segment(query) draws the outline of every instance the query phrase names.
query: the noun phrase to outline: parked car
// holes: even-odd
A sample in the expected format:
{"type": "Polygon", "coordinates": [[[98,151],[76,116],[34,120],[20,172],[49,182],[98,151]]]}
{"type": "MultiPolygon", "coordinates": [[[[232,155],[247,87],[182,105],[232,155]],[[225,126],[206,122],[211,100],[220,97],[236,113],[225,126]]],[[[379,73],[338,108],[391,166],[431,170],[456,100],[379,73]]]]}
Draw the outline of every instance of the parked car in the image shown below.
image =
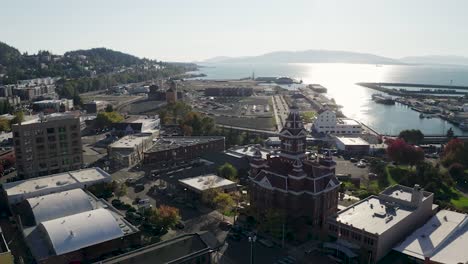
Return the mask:
{"type": "Polygon", "coordinates": [[[350,162],[355,163],[357,162],[357,159],[355,158],[350,158],[350,162]]]}
{"type": "Polygon", "coordinates": [[[148,199],[141,199],[138,201],[138,205],[143,205],[151,203],[149,202],[151,201],[147,198],[148,199]]]}
{"type": "Polygon", "coordinates": [[[365,168],[366,166],[366,164],[361,162],[359,162],[355,165],[360,168],[365,168]]]}

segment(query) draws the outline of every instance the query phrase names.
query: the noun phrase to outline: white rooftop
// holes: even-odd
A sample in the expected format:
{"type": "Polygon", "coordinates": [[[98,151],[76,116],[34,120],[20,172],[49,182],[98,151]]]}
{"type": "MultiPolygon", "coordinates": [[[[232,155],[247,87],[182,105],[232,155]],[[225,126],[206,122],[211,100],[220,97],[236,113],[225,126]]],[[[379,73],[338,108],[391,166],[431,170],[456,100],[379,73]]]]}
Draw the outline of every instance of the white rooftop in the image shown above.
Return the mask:
{"type": "Polygon", "coordinates": [[[442,210],[434,216],[423,226],[415,231],[400,244],[393,249],[416,258],[423,260],[427,257],[432,261],[439,263],[466,263],[468,259],[468,215],[460,213],[444,210],[442,210]]]}
{"type": "MultiPolygon", "coordinates": [[[[255,152],[257,149],[257,147],[255,146],[239,146],[241,147],[232,148],[227,150],[226,153],[226,154],[240,158],[245,156],[249,157],[253,157],[255,152]]],[[[267,151],[261,148],[259,149],[260,151],[263,159],[267,159],[267,155],[270,154],[270,151],[267,151]]]]}
{"type": "Polygon", "coordinates": [[[94,208],[91,198],[81,189],[73,189],[67,191],[45,195],[28,199],[27,200],[30,206],[37,224],[46,221],[87,211],[93,210],[94,208]]]}
{"type": "Polygon", "coordinates": [[[150,135],[128,135],[126,136],[125,136],[113,143],[108,147],[113,148],[133,148],[137,146],[142,144],[145,140],[151,137],[150,135]]]}
{"type": "Polygon", "coordinates": [[[363,139],[359,137],[336,137],[336,141],[337,140],[341,142],[345,145],[369,145],[369,143],[363,139]]]}
{"type": "Polygon", "coordinates": [[[6,192],[8,196],[25,194],[29,193],[33,193],[39,191],[48,190],[48,188],[51,192],[56,188],[62,188],[68,185],[74,185],[80,183],[84,183],[98,181],[106,179],[111,179],[109,174],[99,168],[90,168],[86,169],[67,172],[45,176],[7,183],[3,184],[3,188],[6,192]]]}
{"type": "Polygon", "coordinates": [[[366,232],[377,234],[381,234],[388,230],[414,211],[411,209],[397,206],[395,207],[391,206],[383,200],[376,196],[371,196],[339,212],[336,221],[347,224],[359,229],[365,229],[366,232]]]}
{"type": "Polygon", "coordinates": [[[216,175],[202,175],[204,176],[199,176],[191,178],[183,179],[179,180],[180,183],[196,191],[201,192],[202,192],[209,189],[220,188],[232,188],[236,187],[236,183],[227,179],[220,177],[216,175]]]}
{"type": "MultiPolygon", "coordinates": [[[[73,119],[78,117],[76,112],[66,112],[62,113],[54,113],[46,115],[45,114],[42,118],[43,121],[42,122],[46,122],[56,120],[73,119]]],[[[35,116],[35,117],[28,120],[23,121],[21,124],[21,125],[32,124],[41,122],[41,117],[40,115],[35,116]]]]}
{"type": "Polygon", "coordinates": [[[355,120],[354,119],[344,118],[341,118],[337,119],[337,124],[342,125],[357,126],[361,126],[361,124],[355,120]]]}
{"type": "Polygon", "coordinates": [[[52,247],[57,255],[60,255],[117,238],[124,236],[124,233],[119,226],[118,219],[114,217],[110,211],[101,208],[94,210],[85,212],[52,220],[41,223],[42,229],[44,230],[48,237],[52,247]]]}

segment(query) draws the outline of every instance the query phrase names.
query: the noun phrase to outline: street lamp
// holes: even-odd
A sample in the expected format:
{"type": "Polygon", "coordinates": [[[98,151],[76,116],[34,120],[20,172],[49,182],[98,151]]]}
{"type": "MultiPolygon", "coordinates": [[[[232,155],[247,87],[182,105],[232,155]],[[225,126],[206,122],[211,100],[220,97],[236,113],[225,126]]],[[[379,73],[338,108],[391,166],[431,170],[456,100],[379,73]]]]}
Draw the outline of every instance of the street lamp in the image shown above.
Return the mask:
{"type": "Polygon", "coordinates": [[[249,235],[248,240],[250,244],[250,263],[253,264],[253,245],[256,241],[257,238],[256,235],[252,235],[254,236],[250,236],[249,235]]]}

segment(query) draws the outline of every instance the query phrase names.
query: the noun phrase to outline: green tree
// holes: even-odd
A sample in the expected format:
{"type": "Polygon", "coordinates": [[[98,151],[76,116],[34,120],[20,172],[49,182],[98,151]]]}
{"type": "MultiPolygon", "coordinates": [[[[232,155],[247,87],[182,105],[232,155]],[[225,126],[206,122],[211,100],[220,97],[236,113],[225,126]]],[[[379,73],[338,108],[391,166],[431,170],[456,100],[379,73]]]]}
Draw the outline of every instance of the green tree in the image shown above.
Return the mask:
{"type": "Polygon", "coordinates": [[[238,179],[238,172],[237,170],[232,164],[228,163],[224,163],[223,165],[218,168],[218,174],[222,177],[233,181],[237,181],[238,179]]]}
{"type": "Polygon", "coordinates": [[[127,194],[127,186],[124,184],[120,184],[118,185],[117,185],[114,191],[115,194],[118,199],[119,200],[121,200],[119,199],[127,194]]]}
{"type": "Polygon", "coordinates": [[[112,105],[110,104],[108,104],[105,109],[105,112],[113,112],[114,110],[112,105]]]}
{"type": "Polygon", "coordinates": [[[9,131],[11,130],[10,121],[4,118],[0,118],[0,131],[9,131]]]}
{"type": "Polygon", "coordinates": [[[235,205],[235,202],[231,195],[227,193],[221,192],[220,192],[215,196],[213,201],[216,206],[218,210],[220,210],[223,215],[223,221],[224,219],[224,215],[230,212],[235,205]]]}
{"type": "Polygon", "coordinates": [[[418,145],[421,144],[424,139],[424,134],[419,130],[412,129],[410,130],[405,130],[401,131],[398,137],[402,139],[406,142],[410,144],[414,144],[418,145]]]}
{"type": "Polygon", "coordinates": [[[114,112],[99,112],[96,118],[96,126],[100,128],[104,128],[110,126],[111,124],[120,122],[124,120],[124,117],[120,114],[119,113],[114,111],[114,112]]]}
{"type": "Polygon", "coordinates": [[[306,112],[302,112],[301,115],[304,122],[305,123],[311,123],[314,119],[316,115],[316,112],[312,111],[308,111],[306,112]]]}
{"type": "Polygon", "coordinates": [[[11,120],[11,124],[22,124],[20,123],[24,121],[24,112],[22,111],[16,111],[14,115],[15,117],[11,120]]]}

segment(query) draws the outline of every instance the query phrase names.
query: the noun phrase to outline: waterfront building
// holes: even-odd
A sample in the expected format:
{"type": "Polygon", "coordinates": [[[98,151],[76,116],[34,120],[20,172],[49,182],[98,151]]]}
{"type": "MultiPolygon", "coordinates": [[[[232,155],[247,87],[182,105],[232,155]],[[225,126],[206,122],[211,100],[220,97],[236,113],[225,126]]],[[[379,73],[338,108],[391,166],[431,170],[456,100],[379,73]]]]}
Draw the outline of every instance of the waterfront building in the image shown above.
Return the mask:
{"type": "Polygon", "coordinates": [[[80,123],[80,117],[72,113],[68,112],[66,113],[56,113],[48,115],[40,114],[38,118],[33,119],[16,124],[12,126],[14,147],[16,155],[16,166],[19,177],[29,178],[73,170],[80,169],[82,165],[82,149],[80,123]]]}
{"type": "Polygon", "coordinates": [[[276,210],[285,214],[284,225],[293,230],[296,239],[301,240],[324,235],[324,228],[326,219],[337,211],[339,182],[335,175],[335,163],[330,156],[320,157],[316,160],[308,159],[305,153],[306,147],[306,133],[299,113],[296,108],[292,108],[279,135],[281,142],[280,151],[276,154],[268,154],[265,159],[259,150],[256,151],[251,162],[250,177],[250,203],[256,213],[257,219],[264,219],[270,210],[276,210]]]}
{"type": "Polygon", "coordinates": [[[399,185],[394,185],[384,190],[377,196],[372,196],[353,204],[331,216],[327,219],[328,231],[329,237],[334,241],[325,243],[324,247],[331,254],[336,255],[340,258],[344,259],[346,263],[375,263],[388,254],[392,249],[396,245],[415,230],[424,224],[435,212],[438,206],[433,204],[434,194],[426,191],[417,185],[413,188],[399,185]]]}
{"type": "Polygon", "coordinates": [[[421,227],[415,231],[397,246],[392,249],[407,256],[416,263],[438,264],[447,263],[466,263],[468,259],[468,252],[466,248],[468,244],[468,214],[461,213],[445,210],[441,210],[421,227]]]}
{"type": "Polygon", "coordinates": [[[312,130],[318,133],[331,134],[358,134],[362,133],[362,125],[355,120],[346,118],[337,118],[335,112],[331,110],[327,109],[323,109],[317,113],[316,119],[314,121],[312,128],[312,130]]]}
{"type": "Polygon", "coordinates": [[[349,137],[337,136],[335,139],[336,146],[339,151],[345,153],[349,154],[353,154],[364,155],[369,154],[370,150],[370,144],[366,141],[363,139],[359,137],[349,137]]]}

